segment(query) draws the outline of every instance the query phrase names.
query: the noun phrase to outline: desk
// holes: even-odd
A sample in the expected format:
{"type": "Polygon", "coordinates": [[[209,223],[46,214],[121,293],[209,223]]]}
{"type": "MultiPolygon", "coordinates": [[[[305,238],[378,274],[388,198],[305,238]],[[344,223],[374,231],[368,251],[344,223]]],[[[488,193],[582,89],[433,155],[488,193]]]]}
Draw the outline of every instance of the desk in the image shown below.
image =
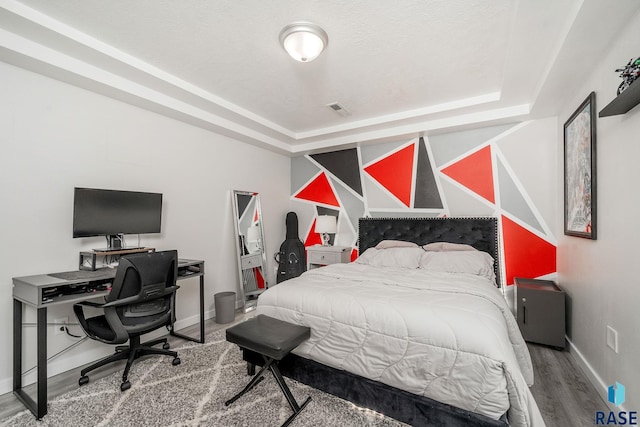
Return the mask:
{"type": "MultiPolygon", "coordinates": [[[[46,334],[47,318],[47,308],[52,305],[71,304],[107,295],[108,291],[102,290],[106,284],[110,284],[115,276],[116,269],[106,268],[94,271],[83,271],[46,274],[13,278],[13,391],[17,398],[40,420],[47,412],[47,338],[46,334]],[[35,401],[22,389],[22,321],[24,304],[35,308],[37,312],[37,372],[36,385],[37,389],[35,401]]],[[[173,322],[169,329],[171,335],[204,344],[204,261],[180,259],[178,263],[178,280],[200,276],[200,338],[194,338],[175,332],[173,322]]]]}

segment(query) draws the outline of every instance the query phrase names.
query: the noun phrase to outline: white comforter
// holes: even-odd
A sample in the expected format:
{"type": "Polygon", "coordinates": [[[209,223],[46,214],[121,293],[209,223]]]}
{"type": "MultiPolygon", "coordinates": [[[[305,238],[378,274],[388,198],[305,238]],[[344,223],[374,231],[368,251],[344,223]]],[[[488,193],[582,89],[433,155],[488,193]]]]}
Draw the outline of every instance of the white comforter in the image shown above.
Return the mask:
{"type": "Polygon", "coordinates": [[[498,289],[486,278],[469,274],[431,272],[420,269],[380,267],[352,263],[332,265],[308,271],[300,277],[286,281],[268,290],[259,297],[257,313],[311,327],[311,338],[294,350],[296,354],[406,391],[497,419],[507,411],[510,424],[516,426],[543,426],[544,422],[528,388],[534,381],[530,356],[515,321],[498,289]]]}

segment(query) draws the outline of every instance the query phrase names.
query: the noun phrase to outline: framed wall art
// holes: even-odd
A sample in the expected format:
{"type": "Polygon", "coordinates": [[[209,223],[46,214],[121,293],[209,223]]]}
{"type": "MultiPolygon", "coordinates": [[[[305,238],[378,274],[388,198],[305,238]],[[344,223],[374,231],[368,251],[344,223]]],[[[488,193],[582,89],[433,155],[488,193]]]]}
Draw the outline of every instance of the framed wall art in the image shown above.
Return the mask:
{"type": "Polygon", "coordinates": [[[595,92],[592,92],[564,124],[564,234],[568,235],[596,240],[596,131],[595,92]]]}

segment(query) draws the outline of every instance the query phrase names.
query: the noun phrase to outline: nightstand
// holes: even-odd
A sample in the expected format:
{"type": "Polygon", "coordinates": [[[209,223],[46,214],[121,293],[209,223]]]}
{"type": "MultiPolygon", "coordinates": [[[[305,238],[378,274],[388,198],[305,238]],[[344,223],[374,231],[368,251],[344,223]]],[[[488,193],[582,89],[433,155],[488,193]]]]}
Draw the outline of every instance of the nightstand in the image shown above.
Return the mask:
{"type": "Polygon", "coordinates": [[[521,278],[515,278],[515,301],[517,322],[525,341],[543,344],[565,349],[565,293],[553,281],[521,278]]]}
{"type": "Polygon", "coordinates": [[[307,247],[307,270],[314,268],[331,264],[342,263],[349,263],[351,255],[351,248],[342,246],[329,246],[316,245],[307,247]]]}

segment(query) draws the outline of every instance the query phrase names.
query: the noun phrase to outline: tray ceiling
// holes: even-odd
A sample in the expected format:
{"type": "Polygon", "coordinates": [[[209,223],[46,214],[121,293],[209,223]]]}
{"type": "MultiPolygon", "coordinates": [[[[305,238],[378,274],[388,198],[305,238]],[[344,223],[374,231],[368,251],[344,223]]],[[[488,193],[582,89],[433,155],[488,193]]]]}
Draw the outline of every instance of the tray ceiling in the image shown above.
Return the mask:
{"type": "Polygon", "coordinates": [[[393,139],[554,114],[560,90],[569,92],[577,82],[570,72],[584,57],[575,58],[576,47],[589,57],[602,51],[629,17],[639,9],[638,1],[559,0],[358,0],[351,1],[249,0],[238,1],[166,0],[4,0],[0,2],[0,60],[62,80],[257,145],[292,155],[355,145],[362,142],[393,139]],[[319,24],[329,35],[328,49],[316,60],[307,64],[293,61],[279,45],[278,34],[286,24],[303,20],[319,24]],[[350,114],[338,114],[327,105],[339,102],[350,114]]]}

